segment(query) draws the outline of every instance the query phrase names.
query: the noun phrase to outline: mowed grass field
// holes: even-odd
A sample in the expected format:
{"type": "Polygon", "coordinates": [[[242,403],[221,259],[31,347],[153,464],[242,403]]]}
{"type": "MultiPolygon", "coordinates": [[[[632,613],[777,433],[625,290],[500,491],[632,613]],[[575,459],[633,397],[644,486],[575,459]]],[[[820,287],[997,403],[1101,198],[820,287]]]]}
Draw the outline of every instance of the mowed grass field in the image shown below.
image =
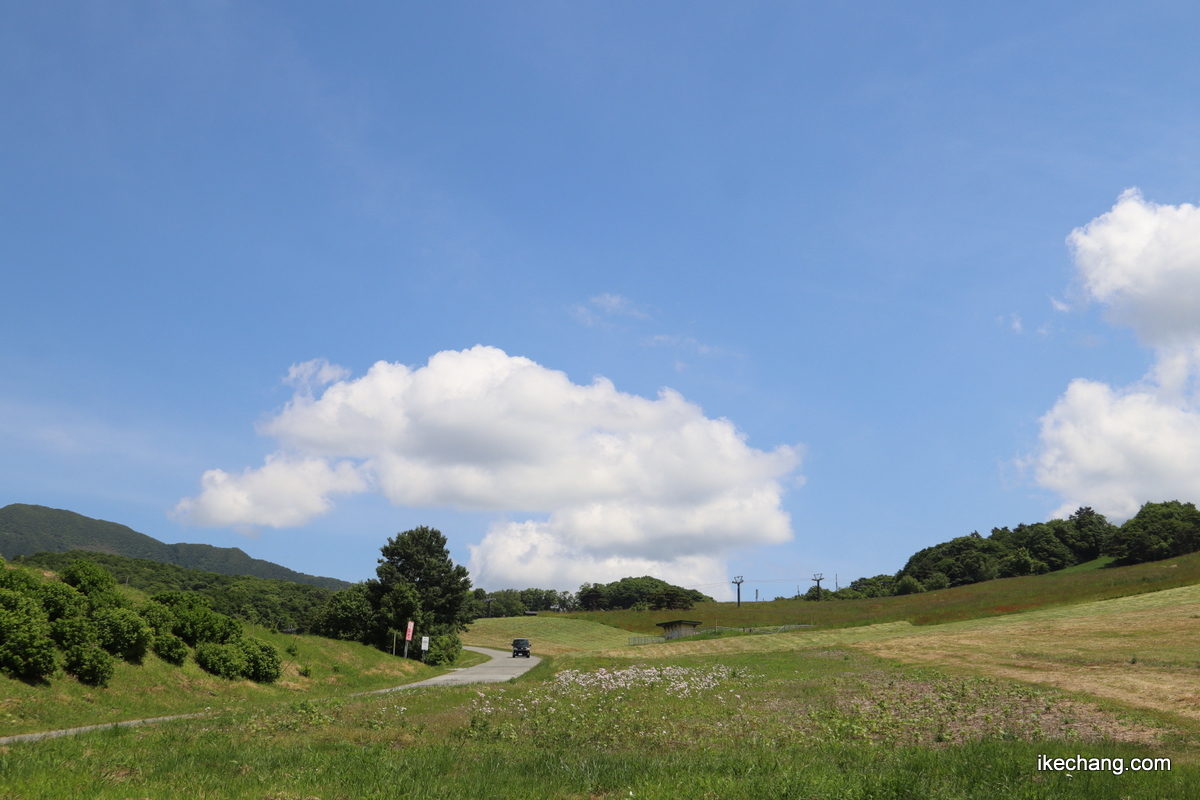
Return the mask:
{"type": "Polygon", "coordinates": [[[919,627],[903,621],[848,628],[690,641],[686,639],[660,644],[604,651],[603,656],[629,659],[786,652],[825,647],[846,647],[903,662],[1046,685],[1200,721],[1200,584],[1150,593],[1010,615],[919,627]]]}
{"type": "Polygon", "coordinates": [[[555,616],[488,618],[477,620],[461,638],[464,644],[509,650],[514,638],[527,638],[531,640],[532,654],[540,656],[600,650],[626,646],[630,635],[628,631],[593,622],[555,616]]]}
{"type": "Polygon", "coordinates": [[[1118,568],[1100,568],[1107,559],[1040,576],[1000,579],[961,587],[904,596],[843,601],[812,602],[794,599],[743,603],[739,609],[734,603],[702,603],[687,611],[628,611],[571,612],[568,616],[625,629],[641,636],[662,633],[655,623],[681,618],[699,620],[705,625],[736,627],[760,627],[807,623],[821,629],[904,621],[920,626],[1005,615],[1043,608],[1128,596],[1200,583],[1200,552],[1170,560],[1118,568]]]}

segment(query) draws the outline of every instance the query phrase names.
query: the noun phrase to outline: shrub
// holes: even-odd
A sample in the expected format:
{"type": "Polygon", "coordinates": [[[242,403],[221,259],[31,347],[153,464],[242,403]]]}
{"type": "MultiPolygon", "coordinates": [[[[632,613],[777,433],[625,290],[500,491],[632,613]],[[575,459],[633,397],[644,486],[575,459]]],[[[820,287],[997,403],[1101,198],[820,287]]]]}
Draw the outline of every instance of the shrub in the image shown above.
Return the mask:
{"type": "Polygon", "coordinates": [[[251,680],[262,683],[273,683],[281,676],[281,659],[278,652],[274,646],[260,640],[251,638],[244,638],[236,643],[245,658],[246,666],[242,674],[251,680]]]}
{"type": "Polygon", "coordinates": [[[934,572],[929,579],[925,581],[924,585],[926,589],[931,591],[949,588],[950,584],[948,576],[941,572],[934,572]]]}
{"type": "Polygon", "coordinates": [[[54,644],[49,635],[50,629],[44,610],[32,599],[8,589],[0,589],[0,671],[24,680],[40,680],[54,673],[58,667],[54,644]]]}
{"type": "Polygon", "coordinates": [[[151,646],[154,653],[161,659],[177,666],[182,665],[186,658],[188,650],[186,643],[180,638],[168,631],[159,633],[153,638],[151,646]]]}
{"type": "Polygon", "coordinates": [[[910,575],[905,575],[897,582],[895,591],[897,595],[905,595],[924,592],[925,588],[918,580],[910,575]]]}
{"type": "Polygon", "coordinates": [[[130,609],[114,608],[104,608],[93,614],[93,619],[96,624],[99,644],[109,652],[131,662],[140,662],[145,654],[150,642],[150,631],[141,617],[130,609]]]}
{"type": "Polygon", "coordinates": [[[145,621],[147,625],[159,634],[165,633],[171,634],[176,623],[176,617],[169,607],[153,600],[138,608],[138,613],[145,621]]]}
{"type": "Polygon", "coordinates": [[[66,583],[74,587],[84,594],[90,596],[94,594],[114,590],[116,586],[116,578],[104,568],[93,562],[85,559],[78,559],[61,573],[61,579],[66,583]]]}
{"type": "Polygon", "coordinates": [[[242,676],[246,669],[246,659],[240,647],[233,644],[224,644],[213,642],[204,642],[197,645],[195,652],[195,658],[199,666],[206,671],[219,677],[232,680],[242,676]]]}
{"type": "Polygon", "coordinates": [[[76,645],[66,650],[66,671],[75,675],[80,682],[89,685],[103,687],[107,685],[115,670],[115,661],[111,655],[98,647],[83,645],[76,645]]]}
{"type": "Polygon", "coordinates": [[[43,584],[37,588],[37,597],[51,622],[66,617],[75,617],[84,614],[87,610],[87,599],[70,585],[60,582],[52,581],[43,584]]]}
{"type": "Polygon", "coordinates": [[[206,642],[226,644],[240,638],[242,631],[240,623],[231,618],[213,611],[206,606],[196,605],[188,607],[176,607],[172,610],[176,618],[173,632],[189,644],[194,646],[206,642]]]}
{"type": "Polygon", "coordinates": [[[22,594],[33,595],[40,586],[40,581],[26,569],[20,568],[10,569],[0,566],[0,589],[7,589],[22,594]]]}
{"type": "Polygon", "coordinates": [[[65,617],[54,621],[50,627],[50,637],[65,651],[73,647],[86,646],[93,646],[98,644],[98,633],[96,625],[91,619],[84,617],[65,617]]]}
{"type": "Polygon", "coordinates": [[[429,650],[424,662],[432,666],[455,663],[461,652],[462,648],[460,638],[455,634],[451,633],[432,637],[429,650]]]}

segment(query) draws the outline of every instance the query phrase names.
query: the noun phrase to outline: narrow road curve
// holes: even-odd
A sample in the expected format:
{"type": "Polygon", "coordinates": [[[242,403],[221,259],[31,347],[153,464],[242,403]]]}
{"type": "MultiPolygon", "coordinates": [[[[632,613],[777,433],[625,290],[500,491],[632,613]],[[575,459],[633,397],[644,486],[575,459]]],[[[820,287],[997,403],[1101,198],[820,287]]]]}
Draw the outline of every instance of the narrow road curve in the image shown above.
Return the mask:
{"type": "Polygon", "coordinates": [[[541,658],[532,656],[525,658],[513,658],[509,652],[488,648],[464,645],[464,649],[490,656],[491,660],[475,666],[450,672],[433,678],[392,688],[368,692],[363,694],[379,694],[426,686],[452,686],[475,683],[495,683],[509,680],[523,674],[541,662],[541,658]]]}
{"type": "MultiPolygon", "coordinates": [[[[463,648],[489,656],[491,660],[473,667],[455,670],[433,678],[392,688],[361,693],[351,696],[360,696],[393,692],[424,686],[451,686],[475,683],[493,683],[506,681],[525,673],[541,661],[539,657],[514,658],[507,652],[483,647],[465,646],[463,648]]],[[[200,717],[203,713],[189,714],[103,724],[56,731],[0,737],[0,745],[54,738],[116,727],[130,727],[180,719],[200,717]]]]}

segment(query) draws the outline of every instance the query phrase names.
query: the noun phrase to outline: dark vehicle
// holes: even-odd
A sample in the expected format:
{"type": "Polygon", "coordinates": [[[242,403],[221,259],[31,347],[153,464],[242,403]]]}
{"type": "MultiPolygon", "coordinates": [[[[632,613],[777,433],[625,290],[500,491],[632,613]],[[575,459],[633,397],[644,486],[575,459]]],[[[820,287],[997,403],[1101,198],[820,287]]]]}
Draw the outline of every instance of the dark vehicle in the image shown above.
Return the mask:
{"type": "Polygon", "coordinates": [[[513,640],[512,647],[513,652],[511,657],[515,658],[521,656],[528,658],[530,657],[530,641],[525,638],[518,638],[513,640]]]}

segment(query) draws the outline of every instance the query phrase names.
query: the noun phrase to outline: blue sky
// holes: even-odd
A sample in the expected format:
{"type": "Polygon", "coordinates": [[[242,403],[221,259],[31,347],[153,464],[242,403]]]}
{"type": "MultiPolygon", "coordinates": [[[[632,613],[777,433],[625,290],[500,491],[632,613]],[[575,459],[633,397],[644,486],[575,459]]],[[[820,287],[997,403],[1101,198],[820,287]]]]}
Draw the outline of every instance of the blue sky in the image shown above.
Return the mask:
{"type": "MultiPolygon", "coordinates": [[[[567,561],[603,570],[650,564],[671,580],[711,583],[741,574],[766,596],[788,593],[817,570],[843,579],[897,570],[914,550],[970,531],[1043,519],[1075,502],[1121,517],[1137,501],[1200,498],[1189,456],[1163,457],[1145,442],[1191,436],[1197,413],[1190,387],[1171,395],[1162,366],[1200,340],[1185,318],[1200,260],[1188,205],[1200,201],[1200,12],[1194,4],[662,3],[318,4],[314,3],[4,4],[0,9],[0,139],[0,501],[45,504],[123,523],[161,539],[231,545],[302,571],[356,580],[369,576],[384,538],[415,524],[435,524],[488,588],[575,581],[567,561]],[[463,488],[431,466],[436,489],[422,495],[378,465],[400,452],[315,443],[283,417],[309,391],[317,409],[330,386],[355,387],[380,360],[417,372],[444,351],[492,354],[488,369],[518,366],[545,383],[549,408],[584,408],[544,441],[580,441],[608,425],[572,399],[602,375],[614,392],[594,402],[644,410],[637,427],[616,435],[616,461],[638,466],[604,489],[569,444],[537,451],[534,484],[565,475],[562,488],[496,498],[514,474],[489,472],[499,455],[422,451],[423,464],[464,465],[496,479],[487,491],[463,488]],[[202,476],[212,470],[251,481],[267,460],[347,465],[358,488],[314,490],[314,513],[280,517],[180,511],[183,498],[206,507],[202,476]],[[1112,244],[1124,210],[1179,245],[1161,268],[1112,244]],[[734,429],[745,437],[724,472],[701,481],[686,461],[734,429]],[[1186,304],[1169,336],[1147,327],[1168,295],[1186,304]],[[285,383],[290,368],[323,358],[334,381],[285,383]],[[719,500],[759,489],[756,510],[713,518],[719,500]],[[581,520],[584,508],[628,512],[626,533],[581,520]],[[1102,283],[1110,273],[1175,276],[1151,293],[1142,282],[1102,283]],[[1100,255],[1087,262],[1067,236],[1089,224],[1100,255]],[[672,451],[673,433],[694,422],[706,444],[672,451]],[[521,565],[519,548],[536,539],[544,558],[521,565]],[[687,402],[662,414],[664,386],[687,402]],[[794,456],[754,471],[782,447],[794,456]]],[[[544,421],[516,411],[499,424],[519,440],[539,442],[544,421]]],[[[431,369],[429,409],[449,408],[431,369]]],[[[446,441],[471,432],[466,418],[446,421],[446,441]]],[[[477,358],[446,382],[484,374],[477,358]]],[[[247,488],[246,508],[268,502],[247,488]]]]}

